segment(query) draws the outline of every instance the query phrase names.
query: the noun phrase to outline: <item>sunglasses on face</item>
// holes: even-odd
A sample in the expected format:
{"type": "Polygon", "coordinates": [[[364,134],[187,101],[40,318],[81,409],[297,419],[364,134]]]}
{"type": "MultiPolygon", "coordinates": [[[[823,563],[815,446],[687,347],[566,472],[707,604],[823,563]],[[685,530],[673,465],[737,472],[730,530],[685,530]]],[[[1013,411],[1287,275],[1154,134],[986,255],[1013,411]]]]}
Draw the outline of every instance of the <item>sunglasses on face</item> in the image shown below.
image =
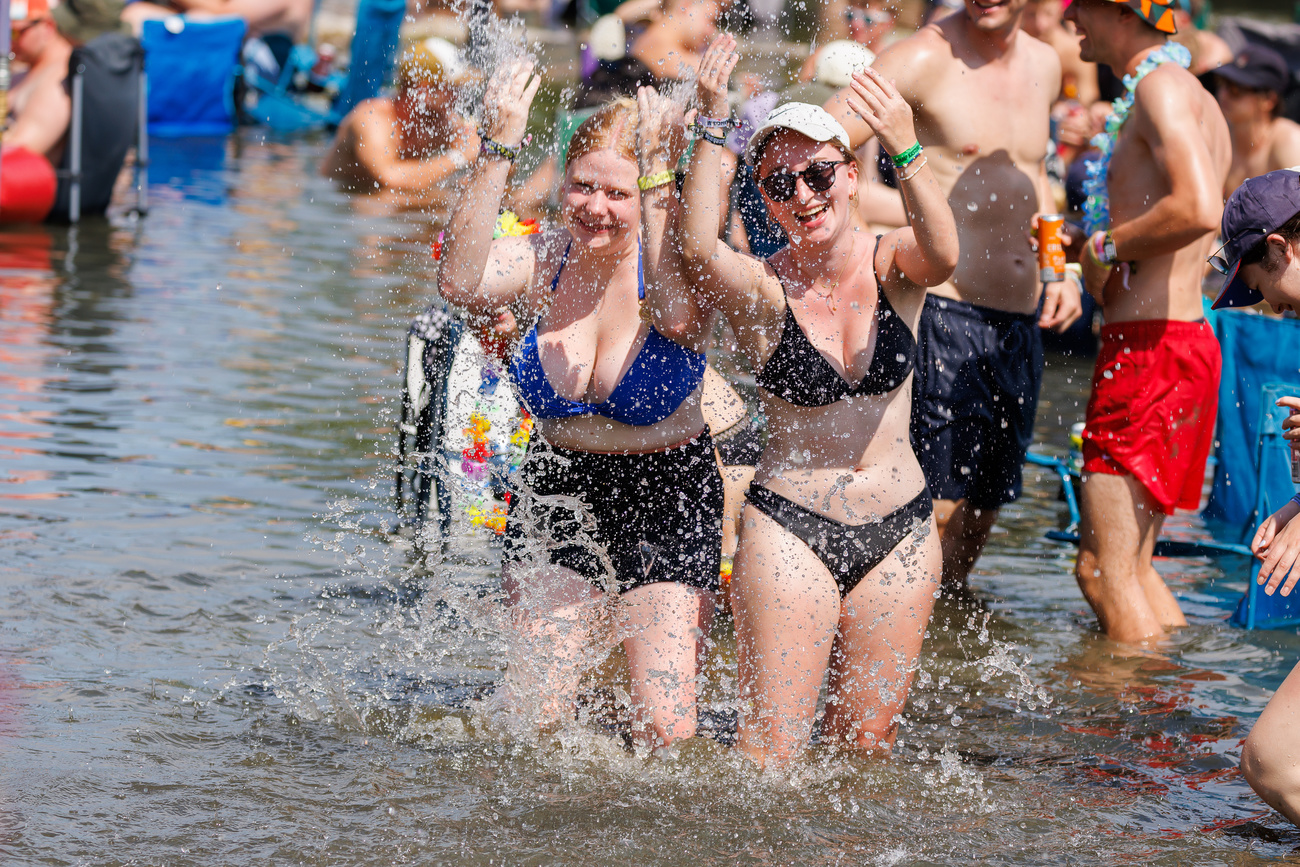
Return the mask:
{"type": "Polygon", "coordinates": [[[838,167],[849,162],[843,159],[838,161],[822,160],[813,162],[805,169],[799,172],[793,172],[785,168],[778,169],[759,181],[760,186],[769,198],[776,202],[785,202],[791,199],[795,192],[797,179],[802,178],[810,190],[816,193],[826,192],[834,185],[838,167]]]}
{"type": "Polygon", "coordinates": [[[14,37],[19,37],[33,27],[45,20],[45,18],[41,17],[22,22],[11,22],[11,35],[14,37]]]}

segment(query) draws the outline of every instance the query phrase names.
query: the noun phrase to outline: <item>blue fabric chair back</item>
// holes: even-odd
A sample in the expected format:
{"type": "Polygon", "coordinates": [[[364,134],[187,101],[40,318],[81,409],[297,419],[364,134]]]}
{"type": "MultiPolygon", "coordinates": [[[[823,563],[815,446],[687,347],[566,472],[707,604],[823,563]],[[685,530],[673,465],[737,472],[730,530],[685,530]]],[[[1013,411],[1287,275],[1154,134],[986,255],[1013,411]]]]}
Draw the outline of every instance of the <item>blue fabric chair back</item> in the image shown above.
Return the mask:
{"type": "Polygon", "coordinates": [[[1216,313],[1213,324],[1222,349],[1223,369],[1219,394],[1217,464],[1212,493],[1204,514],[1207,519],[1227,522],[1235,527],[1239,541],[1248,542],[1260,520],[1285,502],[1296,490],[1290,478],[1287,448],[1277,436],[1268,436],[1276,412],[1268,395],[1279,393],[1300,395],[1300,321],[1256,315],[1251,313],[1226,310],[1216,313]]]}
{"type": "Polygon", "coordinates": [[[356,12],[355,31],[351,46],[350,65],[347,81],[335,101],[333,108],[336,122],[341,119],[360,102],[377,96],[389,79],[397,49],[399,32],[406,10],[406,0],[360,0],[356,12]]]}
{"type": "Polygon", "coordinates": [[[242,19],[234,18],[200,21],[177,16],[166,20],[152,20],[144,22],[141,41],[144,46],[149,79],[148,100],[148,129],[151,136],[198,136],[224,134],[233,130],[236,119],[234,84],[246,26],[242,19]]]}

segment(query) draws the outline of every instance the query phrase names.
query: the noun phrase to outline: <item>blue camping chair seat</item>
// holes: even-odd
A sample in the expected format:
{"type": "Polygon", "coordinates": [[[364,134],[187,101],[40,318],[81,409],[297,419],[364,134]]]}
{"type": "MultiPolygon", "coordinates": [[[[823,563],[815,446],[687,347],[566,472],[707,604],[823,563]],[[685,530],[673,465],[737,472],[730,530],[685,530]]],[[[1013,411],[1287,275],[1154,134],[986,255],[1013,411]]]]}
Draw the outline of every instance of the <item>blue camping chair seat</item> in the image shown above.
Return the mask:
{"type": "Polygon", "coordinates": [[[199,20],[182,16],[174,16],[163,20],[150,20],[143,23],[142,37],[150,83],[148,95],[148,128],[151,135],[165,137],[225,135],[234,128],[236,113],[234,93],[241,48],[246,28],[244,21],[238,18],[199,20]]]}

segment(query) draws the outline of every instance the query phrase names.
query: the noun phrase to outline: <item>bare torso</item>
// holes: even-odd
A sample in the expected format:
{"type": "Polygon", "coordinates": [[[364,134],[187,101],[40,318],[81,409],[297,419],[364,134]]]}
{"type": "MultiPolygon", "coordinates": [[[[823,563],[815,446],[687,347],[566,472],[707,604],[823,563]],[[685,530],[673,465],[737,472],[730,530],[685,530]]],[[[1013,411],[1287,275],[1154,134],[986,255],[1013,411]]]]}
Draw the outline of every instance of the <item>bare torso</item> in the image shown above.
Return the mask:
{"type": "MultiPolygon", "coordinates": [[[[1214,98],[1191,74],[1174,64],[1166,64],[1149,74],[1138,86],[1138,99],[1116,142],[1108,177],[1112,226],[1117,226],[1147,213],[1157,201],[1171,194],[1170,178],[1149,142],[1160,140],[1149,114],[1143,110],[1143,88],[1156,83],[1158,76],[1177,89],[1174,95],[1180,110],[1188,112],[1208,148],[1211,164],[1205,167],[1217,175],[1204,181],[1220,188],[1231,161],[1231,147],[1227,125],[1214,98]]],[[[1206,258],[1212,251],[1214,233],[1209,233],[1174,252],[1147,258],[1116,269],[1105,289],[1103,310],[1106,322],[1158,319],[1192,321],[1202,317],[1201,284],[1206,258]]]]}
{"type": "Polygon", "coordinates": [[[1300,164],[1300,125],[1282,116],[1271,121],[1265,131],[1263,139],[1258,141],[1235,141],[1232,150],[1232,161],[1224,191],[1225,198],[1246,179],[1300,164]]]}
{"type": "Polygon", "coordinates": [[[1036,309],[1041,289],[1029,237],[1032,218],[1045,203],[1043,164],[1049,138],[1049,111],[1060,85],[1057,53],[1049,46],[1019,31],[1007,52],[990,60],[979,57],[964,41],[965,18],[960,13],[923,29],[915,36],[885,51],[874,66],[893,79],[915,111],[918,136],[935,176],[949,192],[949,201],[956,221],[961,253],[958,265],[950,281],[929,291],[935,294],[1002,310],[1030,314],[1036,309]]]}

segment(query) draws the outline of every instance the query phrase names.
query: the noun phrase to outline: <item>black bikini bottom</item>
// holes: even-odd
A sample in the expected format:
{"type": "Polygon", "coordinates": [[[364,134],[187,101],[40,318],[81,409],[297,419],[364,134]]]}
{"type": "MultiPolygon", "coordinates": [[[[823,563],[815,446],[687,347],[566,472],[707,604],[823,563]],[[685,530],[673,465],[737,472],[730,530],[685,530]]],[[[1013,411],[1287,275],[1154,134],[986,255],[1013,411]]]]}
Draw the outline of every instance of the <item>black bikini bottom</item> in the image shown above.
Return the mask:
{"type": "Polygon", "coordinates": [[[933,511],[932,499],[928,489],[924,489],[908,503],[878,521],[861,524],[848,524],[818,513],[788,499],[757,483],[752,483],[747,492],[747,501],[804,542],[822,561],[835,579],[842,596],[847,596],[867,574],[878,565],[908,536],[929,519],[933,511]]]}

